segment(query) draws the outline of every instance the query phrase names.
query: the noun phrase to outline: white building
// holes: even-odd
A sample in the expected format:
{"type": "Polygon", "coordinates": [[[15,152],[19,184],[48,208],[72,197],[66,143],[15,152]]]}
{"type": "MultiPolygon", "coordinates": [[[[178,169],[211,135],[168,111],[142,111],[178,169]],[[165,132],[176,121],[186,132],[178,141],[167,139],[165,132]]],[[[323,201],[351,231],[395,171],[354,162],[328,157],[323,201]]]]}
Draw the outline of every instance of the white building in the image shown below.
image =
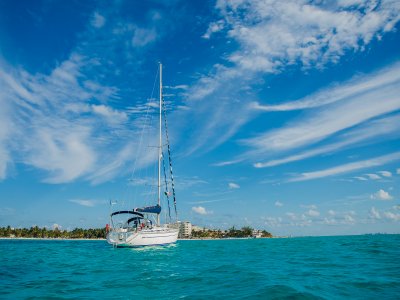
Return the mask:
{"type": "Polygon", "coordinates": [[[192,231],[203,231],[204,227],[196,226],[197,225],[192,225],[192,231]]]}
{"type": "Polygon", "coordinates": [[[192,234],[192,224],[188,221],[184,221],[186,222],[181,222],[180,225],[179,237],[182,238],[190,238],[192,234]]]}

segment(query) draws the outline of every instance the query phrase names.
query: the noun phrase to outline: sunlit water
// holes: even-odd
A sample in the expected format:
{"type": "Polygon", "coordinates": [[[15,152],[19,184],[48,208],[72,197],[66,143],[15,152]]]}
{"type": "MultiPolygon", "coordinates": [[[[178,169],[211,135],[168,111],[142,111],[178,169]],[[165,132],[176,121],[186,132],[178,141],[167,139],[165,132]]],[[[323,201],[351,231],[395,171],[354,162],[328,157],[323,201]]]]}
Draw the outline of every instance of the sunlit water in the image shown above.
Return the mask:
{"type": "Polygon", "coordinates": [[[46,298],[85,299],[271,299],[400,299],[400,235],[367,235],[365,236],[317,237],[278,239],[221,240],[195,241],[180,241],[174,246],[133,249],[126,248],[115,249],[103,241],[54,241],[32,240],[0,240],[0,299],[42,299],[46,298]]]}

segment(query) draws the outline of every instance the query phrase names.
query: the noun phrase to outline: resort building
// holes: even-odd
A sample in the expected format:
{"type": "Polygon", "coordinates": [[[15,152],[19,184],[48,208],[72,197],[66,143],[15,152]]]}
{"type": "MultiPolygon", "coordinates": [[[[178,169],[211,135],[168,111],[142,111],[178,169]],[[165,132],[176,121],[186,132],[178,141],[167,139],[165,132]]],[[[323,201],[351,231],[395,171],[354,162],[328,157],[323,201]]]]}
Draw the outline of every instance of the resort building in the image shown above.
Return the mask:
{"type": "Polygon", "coordinates": [[[192,234],[192,226],[191,222],[187,221],[185,221],[180,223],[179,238],[190,238],[192,234]]]}
{"type": "Polygon", "coordinates": [[[202,231],[206,228],[198,226],[194,225],[192,225],[192,231],[202,231]]]}
{"type": "Polygon", "coordinates": [[[252,235],[254,238],[261,238],[262,236],[262,231],[260,230],[253,230],[252,235]]]}

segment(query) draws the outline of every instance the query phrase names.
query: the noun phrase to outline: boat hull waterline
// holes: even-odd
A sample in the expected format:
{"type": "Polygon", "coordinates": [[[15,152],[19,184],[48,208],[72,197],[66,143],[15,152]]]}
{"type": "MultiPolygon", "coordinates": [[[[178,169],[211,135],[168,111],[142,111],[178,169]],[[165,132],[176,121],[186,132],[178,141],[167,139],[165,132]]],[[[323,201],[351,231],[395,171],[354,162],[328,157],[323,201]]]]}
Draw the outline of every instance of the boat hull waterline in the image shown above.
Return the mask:
{"type": "Polygon", "coordinates": [[[112,231],[107,234],[107,242],[112,245],[116,247],[138,247],[162,245],[167,245],[175,243],[177,241],[179,230],[174,228],[167,228],[159,227],[161,228],[144,229],[140,231],[126,231],[122,230],[120,231],[112,231]]]}

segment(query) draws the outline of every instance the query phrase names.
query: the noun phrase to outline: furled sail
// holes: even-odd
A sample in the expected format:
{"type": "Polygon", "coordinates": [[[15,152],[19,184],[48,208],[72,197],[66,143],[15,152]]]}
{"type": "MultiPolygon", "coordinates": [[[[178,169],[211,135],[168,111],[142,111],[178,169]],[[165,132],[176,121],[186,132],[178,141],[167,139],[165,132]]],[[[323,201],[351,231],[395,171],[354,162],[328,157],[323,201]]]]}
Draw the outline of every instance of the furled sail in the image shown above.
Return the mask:
{"type": "Polygon", "coordinates": [[[157,206],[149,206],[141,208],[135,208],[134,210],[135,212],[146,213],[160,214],[161,210],[161,206],[159,205],[155,205],[157,206]]]}

